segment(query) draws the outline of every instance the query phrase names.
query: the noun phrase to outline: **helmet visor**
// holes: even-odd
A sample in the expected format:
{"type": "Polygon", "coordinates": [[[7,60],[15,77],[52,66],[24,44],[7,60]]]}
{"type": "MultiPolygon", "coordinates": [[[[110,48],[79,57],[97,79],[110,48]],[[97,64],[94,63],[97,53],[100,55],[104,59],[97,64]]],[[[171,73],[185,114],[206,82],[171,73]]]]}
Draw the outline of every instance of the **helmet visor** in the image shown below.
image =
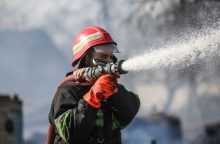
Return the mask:
{"type": "Polygon", "coordinates": [[[93,46],[95,50],[95,52],[106,53],[106,52],[109,53],[119,53],[119,51],[117,47],[117,45],[113,44],[102,44],[94,46],[93,46]]]}

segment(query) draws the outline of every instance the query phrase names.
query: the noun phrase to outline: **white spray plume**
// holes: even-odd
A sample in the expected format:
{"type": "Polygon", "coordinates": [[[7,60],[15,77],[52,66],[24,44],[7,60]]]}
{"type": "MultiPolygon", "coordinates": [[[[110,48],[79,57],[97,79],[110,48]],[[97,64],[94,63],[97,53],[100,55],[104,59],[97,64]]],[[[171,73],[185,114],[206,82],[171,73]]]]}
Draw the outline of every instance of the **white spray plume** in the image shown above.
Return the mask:
{"type": "Polygon", "coordinates": [[[214,56],[220,56],[220,27],[216,28],[207,28],[200,31],[196,34],[189,36],[188,34],[188,40],[182,40],[185,38],[179,38],[175,44],[169,45],[159,49],[154,50],[150,52],[146,52],[142,55],[136,56],[127,60],[122,64],[122,68],[123,70],[132,71],[142,71],[142,70],[146,71],[167,70],[171,71],[184,69],[193,64],[195,64],[206,61],[207,60],[214,56]]]}

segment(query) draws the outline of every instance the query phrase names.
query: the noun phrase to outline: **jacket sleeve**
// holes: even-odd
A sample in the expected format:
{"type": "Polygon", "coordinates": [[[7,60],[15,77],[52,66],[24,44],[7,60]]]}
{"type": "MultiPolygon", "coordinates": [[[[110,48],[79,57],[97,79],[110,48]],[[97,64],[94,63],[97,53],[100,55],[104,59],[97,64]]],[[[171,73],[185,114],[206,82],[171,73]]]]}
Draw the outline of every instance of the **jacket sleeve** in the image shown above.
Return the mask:
{"type": "Polygon", "coordinates": [[[122,128],[126,127],[132,120],[134,118],[138,111],[140,106],[140,101],[138,95],[137,95],[134,93],[126,90],[123,85],[117,84],[118,89],[119,89],[118,93],[114,94],[111,98],[110,96],[109,103],[110,101],[111,105],[114,116],[119,123],[119,126],[122,128]]]}
{"type": "Polygon", "coordinates": [[[57,132],[62,139],[66,143],[85,143],[89,138],[91,132],[94,126],[96,118],[96,114],[98,110],[92,107],[85,101],[83,99],[77,100],[77,95],[76,90],[75,92],[73,88],[67,87],[61,87],[57,91],[53,100],[52,106],[52,110],[49,115],[50,122],[56,127],[57,132]]]}

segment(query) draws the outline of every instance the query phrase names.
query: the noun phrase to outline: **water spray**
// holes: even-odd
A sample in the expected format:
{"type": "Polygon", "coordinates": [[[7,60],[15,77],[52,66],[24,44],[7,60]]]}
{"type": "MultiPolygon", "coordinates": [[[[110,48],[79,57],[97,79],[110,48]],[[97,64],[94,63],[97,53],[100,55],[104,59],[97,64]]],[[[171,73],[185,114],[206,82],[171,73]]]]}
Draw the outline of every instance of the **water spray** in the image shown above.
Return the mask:
{"type": "Polygon", "coordinates": [[[123,62],[121,69],[125,70],[126,71],[165,71],[163,70],[170,71],[178,71],[189,67],[195,64],[199,64],[205,62],[212,62],[212,58],[220,56],[220,27],[216,27],[218,28],[205,28],[190,35],[185,36],[189,39],[185,41],[183,36],[181,39],[181,37],[176,40],[173,44],[167,45],[158,49],[155,49],[150,52],[149,51],[142,54],[129,59],[123,62]]]}

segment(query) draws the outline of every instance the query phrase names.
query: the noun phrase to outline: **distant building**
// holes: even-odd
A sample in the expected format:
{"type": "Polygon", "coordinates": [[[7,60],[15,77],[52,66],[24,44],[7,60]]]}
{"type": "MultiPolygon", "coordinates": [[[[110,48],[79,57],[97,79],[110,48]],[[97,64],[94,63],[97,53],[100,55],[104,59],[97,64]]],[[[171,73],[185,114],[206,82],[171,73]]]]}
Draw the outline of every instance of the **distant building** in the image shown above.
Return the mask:
{"type": "Polygon", "coordinates": [[[22,101],[18,99],[18,96],[16,95],[11,96],[9,95],[0,95],[0,144],[23,144],[23,122],[22,105],[22,101]]]}
{"type": "Polygon", "coordinates": [[[136,144],[134,143],[141,144],[183,144],[182,134],[182,130],[181,121],[176,117],[162,113],[153,113],[144,117],[136,117],[128,127],[123,132],[123,143],[128,144],[136,144]]]}

